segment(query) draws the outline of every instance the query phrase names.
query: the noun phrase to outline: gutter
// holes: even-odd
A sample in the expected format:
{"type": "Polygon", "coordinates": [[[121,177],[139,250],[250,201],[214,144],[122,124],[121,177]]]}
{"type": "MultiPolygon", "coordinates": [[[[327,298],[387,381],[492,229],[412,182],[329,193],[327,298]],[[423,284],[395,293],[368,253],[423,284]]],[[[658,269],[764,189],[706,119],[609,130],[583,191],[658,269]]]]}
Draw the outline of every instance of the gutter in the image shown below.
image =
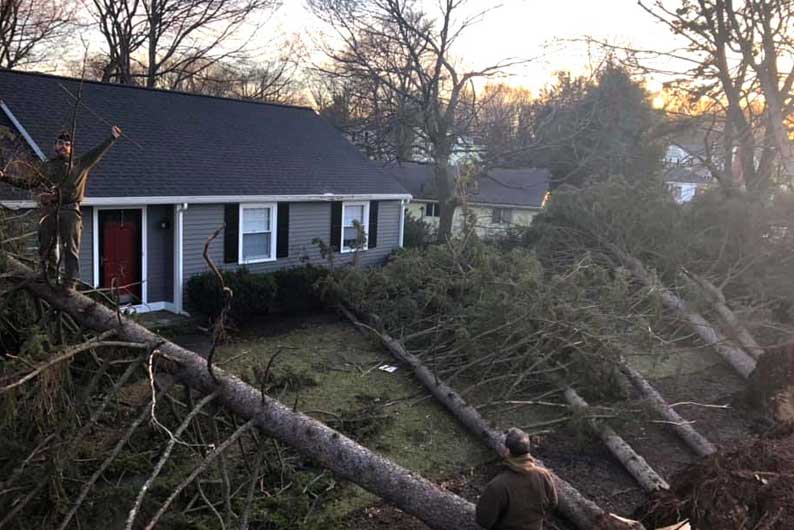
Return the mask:
{"type": "MultiPolygon", "coordinates": [[[[411,194],[312,194],[310,195],[249,195],[199,196],[163,196],[141,197],[87,197],[82,204],[86,206],[137,206],[144,205],[199,204],[252,203],[277,202],[315,202],[389,200],[411,200],[411,194]]],[[[12,209],[36,207],[35,201],[29,200],[0,200],[0,204],[12,209]]]]}

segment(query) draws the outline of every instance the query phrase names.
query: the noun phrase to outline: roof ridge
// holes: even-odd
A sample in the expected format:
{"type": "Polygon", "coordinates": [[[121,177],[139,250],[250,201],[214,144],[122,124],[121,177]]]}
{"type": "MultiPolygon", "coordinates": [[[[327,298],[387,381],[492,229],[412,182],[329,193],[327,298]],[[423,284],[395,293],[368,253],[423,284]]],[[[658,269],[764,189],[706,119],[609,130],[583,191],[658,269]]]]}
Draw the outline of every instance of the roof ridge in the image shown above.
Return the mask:
{"type": "Polygon", "coordinates": [[[278,103],[241,99],[224,96],[220,96],[201,94],[178,90],[172,90],[161,88],[153,88],[135,85],[127,85],[114,83],[110,83],[87,79],[83,79],[55,74],[33,71],[16,70],[4,68],[0,68],[0,74],[15,74],[36,77],[41,77],[57,79],[68,81],[88,83],[105,87],[124,89],[138,90],[204,98],[215,99],[232,102],[271,106],[316,112],[313,108],[303,105],[297,105],[282,103],[278,103]]]}

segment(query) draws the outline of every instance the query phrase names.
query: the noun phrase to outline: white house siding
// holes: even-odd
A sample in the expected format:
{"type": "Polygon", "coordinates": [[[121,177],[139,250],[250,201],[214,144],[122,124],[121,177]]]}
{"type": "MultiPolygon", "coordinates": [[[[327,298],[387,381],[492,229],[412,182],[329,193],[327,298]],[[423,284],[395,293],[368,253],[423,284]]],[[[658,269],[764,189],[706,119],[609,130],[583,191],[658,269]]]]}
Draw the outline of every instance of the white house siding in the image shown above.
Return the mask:
{"type": "MultiPolygon", "coordinates": [[[[506,208],[512,209],[512,222],[508,224],[493,223],[493,206],[468,206],[476,218],[476,231],[480,237],[488,237],[500,234],[511,227],[524,226],[530,226],[533,218],[541,210],[532,208],[526,208],[511,206],[506,208]]],[[[406,208],[406,215],[410,215],[414,218],[426,222],[434,228],[438,227],[439,217],[429,217],[424,215],[426,202],[411,201],[406,208]]],[[[458,207],[453,218],[453,230],[455,234],[459,234],[463,231],[464,217],[463,208],[458,207]]]]}
{"type": "MultiPolygon", "coordinates": [[[[318,238],[328,243],[330,236],[331,202],[290,202],[289,257],[266,262],[244,265],[249,270],[255,272],[268,272],[298,266],[307,263],[324,264],[318,248],[312,243],[312,239],[318,238]]],[[[224,204],[219,204],[205,205],[191,205],[184,213],[183,246],[183,276],[185,283],[194,275],[209,270],[202,256],[204,244],[209,236],[224,223],[224,204]]],[[[394,249],[399,247],[400,201],[379,201],[377,247],[359,253],[359,264],[366,266],[381,264],[394,249]]],[[[224,235],[222,231],[210,247],[210,257],[220,269],[235,269],[240,266],[235,263],[224,263],[224,235]]],[[[336,263],[348,263],[352,258],[351,252],[336,255],[336,263]]]]}

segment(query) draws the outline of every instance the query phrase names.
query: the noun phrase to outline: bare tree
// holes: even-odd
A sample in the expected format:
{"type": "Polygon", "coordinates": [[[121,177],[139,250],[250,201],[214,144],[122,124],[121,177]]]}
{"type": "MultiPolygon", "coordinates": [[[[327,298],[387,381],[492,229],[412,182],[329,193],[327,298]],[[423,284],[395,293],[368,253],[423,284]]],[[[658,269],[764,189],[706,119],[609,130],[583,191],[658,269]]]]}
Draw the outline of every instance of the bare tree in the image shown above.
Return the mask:
{"type": "Polygon", "coordinates": [[[0,0],[0,67],[10,69],[39,63],[54,51],[54,46],[65,37],[74,20],[74,7],[66,0],[0,0]]]}
{"type": "Polygon", "coordinates": [[[107,48],[107,63],[103,66],[101,78],[103,82],[115,82],[123,84],[135,84],[133,73],[133,56],[143,44],[145,36],[145,29],[142,21],[138,15],[141,0],[92,0],[94,8],[92,13],[106,42],[107,48]]]}
{"type": "Polygon", "coordinates": [[[787,72],[781,72],[781,59],[794,55],[794,41],[790,38],[794,27],[794,6],[789,0],[739,0],[685,0],[675,10],[658,1],[651,5],[641,2],[641,6],[687,42],[686,49],[667,54],[690,65],[676,84],[678,88],[687,91],[691,100],[701,108],[704,100],[709,102],[708,114],[712,119],[703,121],[705,148],[704,161],[726,190],[746,189],[760,193],[769,186],[777,160],[790,180],[794,174],[794,152],[789,136],[790,116],[794,106],[794,68],[787,72]],[[720,155],[714,156],[715,138],[719,143],[720,155]]]}
{"type": "Polygon", "coordinates": [[[128,84],[141,83],[148,87],[160,86],[165,78],[169,83],[168,88],[176,89],[181,88],[186,79],[220,62],[244,58],[249,43],[231,46],[232,39],[256,15],[278,6],[277,0],[93,0],[93,15],[108,46],[108,62],[106,79],[128,84]]]}
{"type": "Polygon", "coordinates": [[[441,208],[440,215],[439,240],[447,239],[451,233],[453,215],[460,202],[455,172],[450,170],[450,158],[459,139],[467,133],[471,117],[463,114],[465,97],[475,97],[470,85],[474,79],[496,76],[518,61],[504,61],[476,70],[467,70],[455,62],[453,51],[455,44],[470,26],[482,18],[486,11],[469,16],[463,16],[466,0],[444,0],[440,5],[436,17],[424,11],[417,0],[368,0],[357,2],[340,2],[333,0],[310,0],[311,8],[334,27],[337,42],[341,40],[342,46],[327,47],[326,52],[334,66],[327,73],[345,78],[369,79],[376,87],[386,87],[393,96],[399,96],[398,102],[418,114],[418,131],[429,146],[430,156],[435,163],[435,184],[441,208]]]}

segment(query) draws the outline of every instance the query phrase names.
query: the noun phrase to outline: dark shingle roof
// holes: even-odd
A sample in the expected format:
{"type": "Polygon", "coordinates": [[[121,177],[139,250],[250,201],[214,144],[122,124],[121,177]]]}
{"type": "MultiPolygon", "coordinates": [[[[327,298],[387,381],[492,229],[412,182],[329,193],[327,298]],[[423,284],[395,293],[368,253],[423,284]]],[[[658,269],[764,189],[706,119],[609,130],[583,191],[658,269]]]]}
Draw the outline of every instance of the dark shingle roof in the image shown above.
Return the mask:
{"type": "MultiPolygon", "coordinates": [[[[469,194],[469,200],[476,203],[514,205],[523,207],[538,208],[542,206],[544,198],[549,188],[550,173],[548,169],[528,168],[511,169],[493,168],[486,171],[478,177],[477,185],[469,194]]],[[[433,168],[431,164],[412,162],[403,162],[388,166],[393,175],[415,198],[432,200],[437,198],[433,181],[433,168]]]]}
{"type": "MultiPolygon", "coordinates": [[[[387,173],[366,158],[338,132],[309,108],[259,103],[86,81],[82,87],[82,101],[103,118],[120,126],[126,134],[144,147],[140,150],[129,140],[121,139],[93,172],[88,184],[87,197],[162,196],[353,194],[404,194],[405,190],[387,173]]],[[[0,97],[46,155],[50,155],[53,140],[59,131],[70,127],[75,102],[58,84],[77,94],[81,89],[79,80],[48,75],[0,70],[0,97]]],[[[82,107],[78,113],[77,150],[79,155],[108,136],[110,127],[82,107]]]]}

